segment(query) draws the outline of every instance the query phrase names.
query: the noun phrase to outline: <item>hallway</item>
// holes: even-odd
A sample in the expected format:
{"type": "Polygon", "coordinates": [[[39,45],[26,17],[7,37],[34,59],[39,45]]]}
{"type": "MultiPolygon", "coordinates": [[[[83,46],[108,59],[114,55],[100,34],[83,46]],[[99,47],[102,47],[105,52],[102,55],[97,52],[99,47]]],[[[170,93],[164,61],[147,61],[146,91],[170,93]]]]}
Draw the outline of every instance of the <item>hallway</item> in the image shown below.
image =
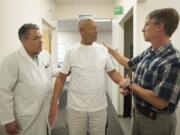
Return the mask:
{"type": "MultiPolygon", "coordinates": [[[[43,34],[43,36],[49,38],[45,43],[49,43],[47,51],[52,55],[52,61],[56,64],[62,64],[65,52],[70,47],[80,40],[80,36],[77,30],[77,24],[73,21],[63,21],[66,20],[77,20],[82,16],[90,16],[97,20],[98,30],[100,30],[104,26],[103,31],[98,32],[98,43],[104,43],[111,47],[121,54],[125,55],[126,51],[131,49],[134,58],[147,48],[150,44],[145,41],[143,36],[142,29],[145,24],[146,17],[148,13],[155,9],[170,7],[175,8],[180,13],[180,0],[161,0],[157,1],[153,0],[30,0],[32,1],[22,0],[11,1],[5,0],[1,0],[0,9],[0,16],[2,21],[0,23],[0,63],[8,55],[18,49],[22,45],[18,37],[18,29],[25,23],[33,23],[37,24],[42,32],[48,32],[43,34]],[[132,20],[132,27],[129,27],[128,22],[132,20]],[[114,10],[120,9],[119,15],[114,10]],[[111,23],[107,23],[107,19],[112,21],[111,23]],[[132,31],[128,31],[127,28],[131,28],[132,31]],[[129,33],[133,36],[131,37],[126,33],[129,33]],[[104,22],[100,22],[100,20],[104,20],[104,22]],[[71,28],[71,32],[67,31],[71,28]]],[[[108,122],[107,135],[130,135],[131,123],[131,118],[124,118],[125,107],[124,98],[119,92],[119,86],[107,78],[106,87],[108,98],[108,122]]],[[[65,89],[60,100],[60,108],[58,120],[53,131],[53,135],[68,135],[66,119],[66,109],[65,111],[67,90],[65,89]]],[[[179,25],[171,40],[176,48],[180,51],[180,25],[179,25]]],[[[176,110],[177,118],[177,127],[180,127],[180,103],[179,103],[176,110]]],[[[114,61],[117,70],[123,75],[125,74],[124,69],[122,66],[114,61]]],[[[176,128],[176,135],[180,135],[180,128],[176,128]]],[[[1,125],[0,128],[0,135],[4,135],[2,132],[1,125]]],[[[2,117],[0,116],[0,122],[2,117]]]]}

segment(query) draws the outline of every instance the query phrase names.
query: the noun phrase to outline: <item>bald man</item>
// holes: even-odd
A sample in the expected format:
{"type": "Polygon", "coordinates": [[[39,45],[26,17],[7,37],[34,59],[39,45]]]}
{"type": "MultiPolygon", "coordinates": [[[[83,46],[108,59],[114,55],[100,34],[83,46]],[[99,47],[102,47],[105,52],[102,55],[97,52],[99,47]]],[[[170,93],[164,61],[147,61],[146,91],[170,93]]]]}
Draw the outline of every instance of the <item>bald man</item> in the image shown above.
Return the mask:
{"type": "Polygon", "coordinates": [[[79,21],[78,26],[81,37],[81,41],[68,50],[65,56],[64,62],[61,73],[59,75],[56,79],[53,96],[52,96],[50,113],[49,114],[49,121],[51,125],[54,121],[56,116],[58,107],[57,102],[62,90],[64,84],[69,72],[71,72],[71,76],[69,81],[68,90],[67,113],[67,121],[68,125],[69,135],[86,135],[88,130],[91,135],[105,135],[105,129],[107,117],[106,106],[107,108],[107,103],[105,85],[105,78],[106,72],[114,82],[118,84],[123,85],[126,81],[115,69],[110,58],[109,57],[107,49],[103,46],[96,43],[97,37],[97,27],[95,21],[91,19],[84,19],[79,21]]]}

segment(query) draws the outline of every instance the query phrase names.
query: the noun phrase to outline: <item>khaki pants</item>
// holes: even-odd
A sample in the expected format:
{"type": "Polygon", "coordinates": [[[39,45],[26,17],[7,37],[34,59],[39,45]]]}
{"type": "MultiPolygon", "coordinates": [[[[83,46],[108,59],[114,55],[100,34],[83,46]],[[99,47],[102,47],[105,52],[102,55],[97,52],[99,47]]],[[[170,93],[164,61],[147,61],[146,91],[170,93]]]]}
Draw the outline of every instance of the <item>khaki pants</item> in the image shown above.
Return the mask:
{"type": "Polygon", "coordinates": [[[132,135],[175,135],[176,126],[177,122],[176,119],[176,115],[175,113],[171,114],[157,114],[157,116],[156,120],[153,120],[145,116],[136,110],[135,110],[133,119],[132,130],[132,135]]]}
{"type": "Polygon", "coordinates": [[[67,108],[67,119],[69,135],[87,135],[87,132],[89,132],[89,135],[105,135],[105,130],[107,118],[107,113],[106,108],[98,111],[92,112],[83,112],[77,111],[71,108],[67,108]]]}

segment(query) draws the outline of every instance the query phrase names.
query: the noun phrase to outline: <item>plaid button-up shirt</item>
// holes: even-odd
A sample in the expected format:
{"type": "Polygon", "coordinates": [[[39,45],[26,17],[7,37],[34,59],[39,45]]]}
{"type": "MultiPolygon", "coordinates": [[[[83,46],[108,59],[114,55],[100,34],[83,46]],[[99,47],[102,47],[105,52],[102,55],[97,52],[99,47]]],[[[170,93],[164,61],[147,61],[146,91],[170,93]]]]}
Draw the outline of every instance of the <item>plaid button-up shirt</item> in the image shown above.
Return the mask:
{"type": "Polygon", "coordinates": [[[137,84],[146,89],[150,89],[150,90],[154,91],[155,95],[159,97],[168,101],[169,105],[165,108],[163,110],[159,110],[155,108],[154,108],[148,103],[134,93],[134,96],[135,104],[140,106],[143,107],[147,107],[158,112],[169,113],[173,113],[175,110],[177,105],[180,98],[180,52],[173,47],[171,43],[169,43],[157,49],[153,50],[152,49],[151,47],[149,48],[141,54],[136,57],[131,59],[128,63],[129,66],[134,72],[133,82],[137,84]]]}

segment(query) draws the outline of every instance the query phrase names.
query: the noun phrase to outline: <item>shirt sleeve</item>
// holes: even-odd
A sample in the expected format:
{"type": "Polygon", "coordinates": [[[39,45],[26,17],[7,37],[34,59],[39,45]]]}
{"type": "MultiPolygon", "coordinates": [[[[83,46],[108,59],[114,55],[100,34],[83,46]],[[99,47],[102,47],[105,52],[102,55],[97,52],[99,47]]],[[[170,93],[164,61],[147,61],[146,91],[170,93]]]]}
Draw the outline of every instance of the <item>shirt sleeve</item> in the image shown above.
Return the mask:
{"type": "Polygon", "coordinates": [[[17,81],[18,73],[17,65],[15,63],[12,59],[4,59],[1,64],[0,69],[0,107],[0,114],[1,118],[0,118],[2,126],[3,125],[4,125],[15,120],[14,115],[14,98],[13,89],[17,81]]]}
{"type": "Polygon", "coordinates": [[[140,54],[137,56],[129,60],[128,63],[129,68],[133,71],[135,71],[139,63],[145,56],[147,52],[142,52],[144,53],[140,54]]]}
{"type": "Polygon", "coordinates": [[[107,72],[111,71],[115,69],[115,67],[113,63],[113,61],[109,55],[108,55],[105,67],[106,72],[107,72]]]}
{"type": "Polygon", "coordinates": [[[60,71],[61,73],[68,74],[70,71],[70,65],[71,67],[70,60],[70,50],[68,50],[65,55],[65,56],[62,68],[60,71]]]}
{"type": "Polygon", "coordinates": [[[105,67],[105,71],[108,72],[109,72],[115,69],[115,64],[114,66],[113,61],[108,52],[107,48],[106,48],[102,45],[100,45],[101,48],[106,57],[105,67]]]}
{"type": "Polygon", "coordinates": [[[164,71],[163,72],[161,71],[160,75],[160,79],[162,79],[159,84],[155,87],[155,95],[160,97],[168,101],[173,104],[177,104],[180,98],[180,63],[177,63],[173,64],[169,64],[164,67],[164,71]]]}

